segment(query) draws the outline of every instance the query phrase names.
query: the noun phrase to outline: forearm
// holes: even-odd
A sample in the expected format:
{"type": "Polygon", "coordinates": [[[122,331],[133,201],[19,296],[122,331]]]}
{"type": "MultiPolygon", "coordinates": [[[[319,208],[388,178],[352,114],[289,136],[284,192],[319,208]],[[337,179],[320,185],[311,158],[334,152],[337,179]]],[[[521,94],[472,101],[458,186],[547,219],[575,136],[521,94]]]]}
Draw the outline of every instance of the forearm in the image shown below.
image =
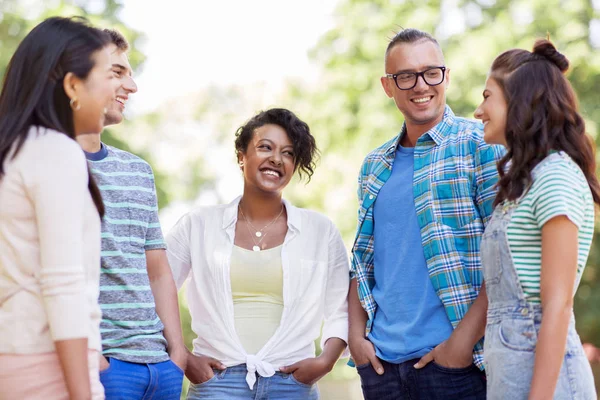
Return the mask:
{"type": "Polygon", "coordinates": [[[352,279],[350,282],[350,287],[348,295],[349,341],[355,338],[364,338],[365,336],[366,324],[368,319],[368,315],[361,305],[358,295],[357,279],[352,279]]]}
{"type": "Polygon", "coordinates": [[[469,345],[472,349],[478,341],[484,336],[487,316],[488,301],[485,284],[483,282],[478,296],[452,334],[453,337],[458,338],[465,343],[469,345]]]}
{"type": "Polygon", "coordinates": [[[569,322],[571,317],[572,305],[564,304],[548,305],[543,311],[542,321],[538,336],[535,355],[534,371],[529,398],[530,400],[539,399],[547,399],[553,397],[556,385],[564,357],[568,331],[569,322]]]}
{"type": "Polygon", "coordinates": [[[340,357],[342,353],[346,347],[346,343],[341,339],[332,337],[326,341],[319,358],[324,360],[330,371],[340,357]]]}
{"type": "Polygon", "coordinates": [[[169,353],[175,350],[185,351],[180,319],[177,291],[166,257],[163,250],[155,250],[164,253],[157,257],[151,257],[155,259],[159,257],[159,260],[152,260],[149,257],[147,266],[151,289],[155,300],[156,311],[164,326],[163,333],[168,344],[168,349],[169,353]]]}
{"type": "Polygon", "coordinates": [[[69,397],[71,400],[91,399],[90,377],[88,366],[88,339],[69,339],[65,340],[54,341],[56,350],[63,373],[69,397]]]}

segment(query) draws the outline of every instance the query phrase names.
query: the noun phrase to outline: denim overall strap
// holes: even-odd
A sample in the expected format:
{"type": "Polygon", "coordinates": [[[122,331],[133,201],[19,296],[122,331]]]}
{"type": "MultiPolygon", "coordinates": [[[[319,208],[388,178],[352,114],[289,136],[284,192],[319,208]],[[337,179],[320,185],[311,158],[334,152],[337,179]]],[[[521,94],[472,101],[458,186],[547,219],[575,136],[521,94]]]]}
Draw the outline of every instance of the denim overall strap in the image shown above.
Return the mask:
{"type": "MultiPolygon", "coordinates": [[[[481,247],[482,264],[488,300],[488,310],[484,346],[484,363],[487,379],[487,395],[489,400],[518,399],[527,399],[533,375],[538,335],[542,319],[541,304],[529,303],[526,299],[511,255],[507,234],[507,229],[516,204],[500,204],[495,210],[482,238],[481,247]]],[[[595,394],[593,376],[575,328],[575,321],[572,315],[569,325],[565,355],[553,399],[595,399],[595,394]]]]}

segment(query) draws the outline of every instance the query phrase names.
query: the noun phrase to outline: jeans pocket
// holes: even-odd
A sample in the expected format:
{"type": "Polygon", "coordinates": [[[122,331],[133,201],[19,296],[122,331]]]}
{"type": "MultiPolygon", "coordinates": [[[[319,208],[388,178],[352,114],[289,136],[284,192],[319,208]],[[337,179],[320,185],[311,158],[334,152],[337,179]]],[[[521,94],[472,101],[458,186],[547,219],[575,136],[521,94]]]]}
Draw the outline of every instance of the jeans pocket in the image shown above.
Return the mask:
{"type": "Polygon", "coordinates": [[[534,352],[535,350],[537,339],[537,333],[532,319],[508,319],[501,322],[499,328],[499,339],[503,346],[511,350],[529,352],[534,352]]]}
{"type": "Polygon", "coordinates": [[[111,358],[106,358],[109,364],[107,368],[103,370],[100,370],[99,373],[101,375],[108,373],[111,369],[113,365],[113,362],[111,362],[111,358]]]}
{"type": "Polygon", "coordinates": [[[169,360],[172,365],[177,371],[178,372],[183,375],[186,373],[175,363],[171,360],[169,360]]]}
{"type": "Polygon", "coordinates": [[[359,374],[360,374],[360,372],[365,370],[372,366],[370,362],[367,362],[367,363],[356,365],[356,369],[359,374]]]}
{"type": "Polygon", "coordinates": [[[475,366],[473,363],[466,367],[454,368],[442,366],[434,361],[431,362],[431,363],[433,367],[445,373],[456,374],[461,374],[470,372],[475,366]]]}
{"type": "Polygon", "coordinates": [[[213,377],[212,377],[207,380],[203,382],[197,383],[190,383],[196,387],[205,386],[213,382],[218,378],[221,371],[213,369],[213,377]]]}
{"type": "Polygon", "coordinates": [[[293,374],[289,374],[289,378],[296,384],[302,387],[307,388],[312,388],[313,385],[309,384],[308,384],[301,382],[295,378],[293,374]]]}

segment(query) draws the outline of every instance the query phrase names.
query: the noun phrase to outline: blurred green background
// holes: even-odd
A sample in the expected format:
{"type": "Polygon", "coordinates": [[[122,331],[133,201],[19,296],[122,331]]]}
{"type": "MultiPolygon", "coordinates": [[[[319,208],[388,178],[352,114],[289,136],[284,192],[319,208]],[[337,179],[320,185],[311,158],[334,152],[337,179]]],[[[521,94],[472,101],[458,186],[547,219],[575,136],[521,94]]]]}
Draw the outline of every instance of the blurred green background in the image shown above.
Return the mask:
{"type": "MultiPolygon", "coordinates": [[[[488,68],[496,54],[513,47],[531,49],[534,40],[548,35],[572,63],[568,76],[579,97],[581,111],[585,118],[588,132],[596,139],[600,120],[600,0],[470,0],[417,1],[405,0],[339,0],[333,13],[333,25],[310,51],[309,57],[318,70],[317,84],[308,84],[299,78],[288,79],[274,101],[264,105],[263,86],[256,84],[212,85],[175,101],[167,99],[157,110],[140,115],[105,131],[103,141],[142,156],[152,164],[155,172],[162,218],[174,220],[204,197],[204,202],[229,202],[218,189],[224,184],[211,156],[216,149],[231,157],[219,159],[221,163],[234,170],[233,134],[238,126],[260,109],[270,106],[282,106],[292,110],[309,123],[322,153],[319,166],[310,184],[296,181],[291,184],[285,196],[297,205],[321,211],[334,219],[349,245],[354,237],[356,206],[355,193],[358,168],[367,152],[386,141],[400,130],[402,116],[380,88],[379,78],[383,71],[383,54],[389,39],[402,27],[414,27],[433,33],[441,43],[451,75],[448,102],[457,115],[470,117],[480,100],[488,68]]],[[[125,1],[109,0],[46,1],[2,0],[0,4],[0,74],[4,75],[4,70],[17,45],[27,32],[43,18],[55,15],[85,15],[97,26],[116,28],[126,36],[132,45],[130,60],[135,70],[142,69],[146,58],[143,52],[146,35],[127,26],[119,15],[125,1]]],[[[595,240],[582,283],[577,292],[575,310],[578,331],[583,341],[600,347],[600,242],[595,240]]],[[[335,370],[319,383],[323,399],[361,399],[360,386],[354,370],[339,362],[335,370]]],[[[187,345],[193,338],[185,299],[181,296],[182,319],[187,345]]],[[[260,62],[260,52],[278,51],[258,42],[256,62],[260,62]]],[[[595,364],[596,383],[600,390],[600,367],[595,364]]],[[[188,40],[218,40],[218,38],[188,38],[188,40]]],[[[208,58],[205,63],[220,62],[208,58]]]]}

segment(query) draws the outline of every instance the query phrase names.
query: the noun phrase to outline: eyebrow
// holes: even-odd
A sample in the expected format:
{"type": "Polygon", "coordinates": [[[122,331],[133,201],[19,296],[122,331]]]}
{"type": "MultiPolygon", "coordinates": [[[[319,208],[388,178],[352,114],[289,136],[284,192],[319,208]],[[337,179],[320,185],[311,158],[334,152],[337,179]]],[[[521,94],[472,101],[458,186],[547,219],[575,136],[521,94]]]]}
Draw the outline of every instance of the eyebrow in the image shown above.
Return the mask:
{"type": "Polygon", "coordinates": [[[132,71],[130,70],[125,66],[121,64],[115,63],[113,65],[112,63],[112,68],[116,68],[121,70],[121,71],[130,74],[128,75],[132,75],[132,71]]]}
{"type": "MultiPolygon", "coordinates": [[[[274,144],[275,143],[271,140],[267,138],[260,138],[257,143],[261,143],[262,141],[266,141],[272,144],[274,144]]],[[[289,144],[281,147],[285,149],[288,148],[294,149],[293,144],[289,144]]]]}
{"type": "MultiPolygon", "coordinates": [[[[414,73],[418,71],[415,69],[407,69],[405,70],[400,70],[395,73],[395,74],[410,73],[414,73]]],[[[421,71],[421,72],[432,68],[438,68],[441,66],[439,65],[427,65],[429,66],[425,66],[421,71]]]]}

